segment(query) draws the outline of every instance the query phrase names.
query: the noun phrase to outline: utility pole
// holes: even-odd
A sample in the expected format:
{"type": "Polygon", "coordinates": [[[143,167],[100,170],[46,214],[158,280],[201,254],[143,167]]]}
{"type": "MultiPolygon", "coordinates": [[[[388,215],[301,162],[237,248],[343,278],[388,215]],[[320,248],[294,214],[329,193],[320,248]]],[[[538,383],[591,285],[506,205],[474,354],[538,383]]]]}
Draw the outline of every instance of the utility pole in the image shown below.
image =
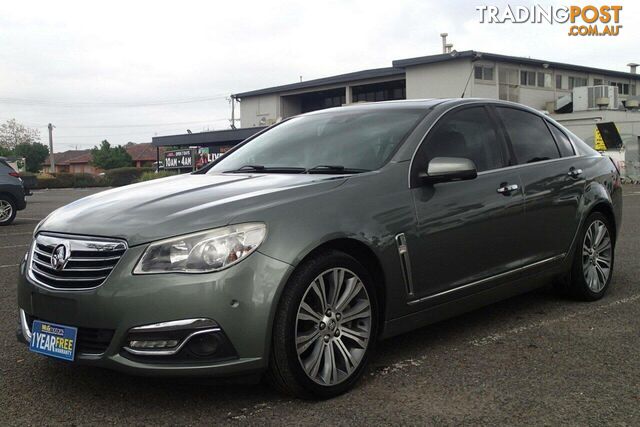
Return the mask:
{"type": "Polygon", "coordinates": [[[231,129],[236,129],[235,122],[235,98],[232,94],[230,97],[231,107],[231,129]]]}
{"type": "Polygon", "coordinates": [[[48,124],[49,140],[50,162],[50,171],[51,173],[55,173],[55,162],[53,148],[53,130],[54,126],[50,123],[48,124]]]}

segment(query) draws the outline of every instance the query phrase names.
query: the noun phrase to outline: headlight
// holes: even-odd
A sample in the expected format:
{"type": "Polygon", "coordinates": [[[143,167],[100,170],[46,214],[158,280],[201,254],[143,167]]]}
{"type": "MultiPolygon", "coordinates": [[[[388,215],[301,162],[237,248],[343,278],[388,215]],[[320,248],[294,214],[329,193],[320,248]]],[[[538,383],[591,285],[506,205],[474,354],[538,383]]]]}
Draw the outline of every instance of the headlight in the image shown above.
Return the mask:
{"type": "Polygon", "coordinates": [[[183,273],[201,273],[218,271],[235,264],[250,255],[262,242],[266,235],[266,225],[261,223],[245,223],[177,237],[153,243],[148,247],[134,269],[133,274],[149,274],[178,272],[183,273]]]}

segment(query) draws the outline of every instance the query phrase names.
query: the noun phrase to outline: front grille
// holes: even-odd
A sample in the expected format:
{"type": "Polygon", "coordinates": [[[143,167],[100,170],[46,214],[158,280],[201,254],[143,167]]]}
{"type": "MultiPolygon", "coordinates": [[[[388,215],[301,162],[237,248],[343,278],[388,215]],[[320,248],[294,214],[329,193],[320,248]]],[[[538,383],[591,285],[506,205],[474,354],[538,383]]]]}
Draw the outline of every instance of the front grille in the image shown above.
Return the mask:
{"type": "MultiPolygon", "coordinates": [[[[105,352],[110,344],[115,331],[110,329],[103,329],[78,327],[77,342],[76,353],[89,355],[94,354],[101,354],[105,352]]],[[[33,330],[33,321],[36,320],[47,322],[47,320],[41,319],[27,314],[27,323],[31,331],[33,330]]]]}
{"type": "Polygon", "coordinates": [[[37,236],[31,250],[29,269],[29,277],[37,283],[46,287],[69,290],[79,290],[95,288],[103,283],[112,271],[127,248],[127,243],[121,240],[83,237],[43,233],[37,236]]]}

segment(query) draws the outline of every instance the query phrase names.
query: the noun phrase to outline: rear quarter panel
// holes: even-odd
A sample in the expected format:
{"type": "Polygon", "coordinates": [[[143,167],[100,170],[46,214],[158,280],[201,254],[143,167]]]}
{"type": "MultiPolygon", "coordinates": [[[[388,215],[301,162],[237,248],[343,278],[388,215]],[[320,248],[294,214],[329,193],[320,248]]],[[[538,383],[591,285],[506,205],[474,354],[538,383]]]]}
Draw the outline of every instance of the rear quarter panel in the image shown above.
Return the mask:
{"type": "MultiPolygon", "coordinates": [[[[583,196],[579,206],[579,223],[575,233],[569,253],[573,255],[577,243],[577,239],[584,223],[589,215],[600,206],[605,206],[611,209],[614,219],[614,228],[617,235],[621,225],[622,217],[622,188],[619,174],[612,162],[606,156],[594,155],[580,157],[577,166],[582,169],[585,179],[585,184],[583,196]]],[[[572,262],[572,257],[567,257],[567,263],[572,262]]]]}

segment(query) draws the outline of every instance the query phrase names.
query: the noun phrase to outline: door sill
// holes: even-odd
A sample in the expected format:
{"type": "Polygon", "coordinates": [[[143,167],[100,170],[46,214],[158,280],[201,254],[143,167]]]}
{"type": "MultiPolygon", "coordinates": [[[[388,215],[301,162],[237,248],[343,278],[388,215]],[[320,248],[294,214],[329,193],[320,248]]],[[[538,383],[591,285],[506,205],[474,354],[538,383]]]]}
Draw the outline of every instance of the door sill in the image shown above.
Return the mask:
{"type": "Polygon", "coordinates": [[[413,306],[429,301],[433,299],[458,292],[462,290],[471,288],[485,284],[495,280],[502,279],[514,275],[527,272],[529,270],[562,260],[566,256],[566,252],[562,254],[529,264],[524,266],[475,281],[450,289],[420,298],[408,301],[407,304],[413,306]]]}

